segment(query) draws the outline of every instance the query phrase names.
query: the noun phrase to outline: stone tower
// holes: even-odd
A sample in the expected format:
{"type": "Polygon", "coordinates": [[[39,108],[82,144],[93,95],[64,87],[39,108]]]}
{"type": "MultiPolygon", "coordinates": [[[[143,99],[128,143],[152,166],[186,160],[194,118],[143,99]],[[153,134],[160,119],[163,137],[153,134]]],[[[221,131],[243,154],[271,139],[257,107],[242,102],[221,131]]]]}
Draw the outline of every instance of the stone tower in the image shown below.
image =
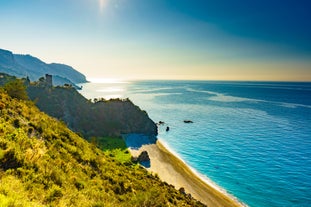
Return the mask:
{"type": "Polygon", "coordinates": [[[52,87],[53,86],[52,81],[52,75],[47,74],[45,75],[46,79],[46,82],[47,86],[52,87]]]}

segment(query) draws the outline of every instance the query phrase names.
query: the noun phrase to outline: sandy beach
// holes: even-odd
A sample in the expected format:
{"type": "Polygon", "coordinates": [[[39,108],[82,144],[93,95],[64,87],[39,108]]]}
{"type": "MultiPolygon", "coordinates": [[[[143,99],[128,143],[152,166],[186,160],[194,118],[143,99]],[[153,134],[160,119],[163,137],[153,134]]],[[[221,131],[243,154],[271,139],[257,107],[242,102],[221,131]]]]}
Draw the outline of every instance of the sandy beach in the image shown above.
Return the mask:
{"type": "Polygon", "coordinates": [[[150,159],[150,167],[146,169],[152,172],[158,174],[161,180],[173,185],[178,189],[182,187],[185,189],[186,193],[190,193],[194,198],[200,201],[208,206],[223,207],[223,206],[230,207],[247,206],[237,201],[234,197],[229,195],[220,189],[219,187],[212,184],[204,181],[197,175],[182,161],[166,149],[163,144],[158,140],[156,144],[152,144],[144,145],[140,148],[138,150],[130,149],[132,156],[138,156],[141,152],[145,150],[148,152],[150,159]]]}

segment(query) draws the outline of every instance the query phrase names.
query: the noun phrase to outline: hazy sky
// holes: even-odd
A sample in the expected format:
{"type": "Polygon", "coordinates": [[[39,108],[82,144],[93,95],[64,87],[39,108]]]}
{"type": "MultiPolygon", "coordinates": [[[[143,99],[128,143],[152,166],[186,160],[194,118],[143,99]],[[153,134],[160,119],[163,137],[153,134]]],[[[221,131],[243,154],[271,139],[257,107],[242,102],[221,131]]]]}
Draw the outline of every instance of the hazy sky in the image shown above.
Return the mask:
{"type": "Polygon", "coordinates": [[[155,79],[196,79],[219,80],[290,80],[311,81],[311,0],[305,0],[52,0],[0,0],[0,48],[11,50],[15,53],[30,54],[39,58],[46,62],[58,62],[70,65],[85,74],[88,78],[155,79]]]}

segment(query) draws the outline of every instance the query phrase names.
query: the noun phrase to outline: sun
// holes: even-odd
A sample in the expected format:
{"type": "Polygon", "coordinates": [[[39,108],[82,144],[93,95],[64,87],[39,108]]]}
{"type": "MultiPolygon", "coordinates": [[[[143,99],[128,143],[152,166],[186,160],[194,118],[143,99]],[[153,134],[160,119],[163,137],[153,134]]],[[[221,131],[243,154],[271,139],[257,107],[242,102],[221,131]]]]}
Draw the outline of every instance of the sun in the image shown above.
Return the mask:
{"type": "Polygon", "coordinates": [[[99,8],[102,13],[103,11],[106,7],[107,7],[108,3],[109,0],[98,0],[99,2],[99,8]]]}

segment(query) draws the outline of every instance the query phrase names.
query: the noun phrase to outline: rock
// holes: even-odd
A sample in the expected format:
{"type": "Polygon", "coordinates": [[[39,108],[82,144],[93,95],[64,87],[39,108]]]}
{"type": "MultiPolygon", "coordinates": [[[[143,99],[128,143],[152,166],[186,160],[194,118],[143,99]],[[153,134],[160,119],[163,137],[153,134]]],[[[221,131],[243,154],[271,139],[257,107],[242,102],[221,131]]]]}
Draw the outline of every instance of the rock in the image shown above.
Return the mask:
{"type": "Polygon", "coordinates": [[[161,125],[165,124],[165,122],[161,121],[160,120],[158,124],[161,125]]]}
{"type": "Polygon", "coordinates": [[[142,151],[144,152],[140,152],[142,153],[138,156],[137,161],[139,162],[143,162],[150,161],[150,159],[147,151],[142,151]]]}
{"type": "Polygon", "coordinates": [[[193,123],[193,121],[189,120],[184,120],[184,123],[193,123]]]}

